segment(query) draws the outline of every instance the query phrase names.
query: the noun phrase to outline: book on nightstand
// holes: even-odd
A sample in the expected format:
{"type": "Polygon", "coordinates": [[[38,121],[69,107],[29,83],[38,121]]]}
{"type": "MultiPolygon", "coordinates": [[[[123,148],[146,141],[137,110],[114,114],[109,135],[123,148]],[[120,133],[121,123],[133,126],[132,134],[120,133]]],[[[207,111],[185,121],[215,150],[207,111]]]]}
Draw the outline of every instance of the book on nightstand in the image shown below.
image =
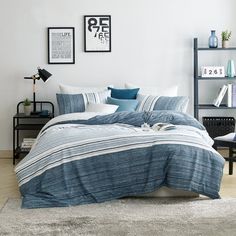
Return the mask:
{"type": "Polygon", "coordinates": [[[24,151],[29,151],[32,147],[36,139],[34,138],[24,138],[21,144],[21,150],[24,151]]]}

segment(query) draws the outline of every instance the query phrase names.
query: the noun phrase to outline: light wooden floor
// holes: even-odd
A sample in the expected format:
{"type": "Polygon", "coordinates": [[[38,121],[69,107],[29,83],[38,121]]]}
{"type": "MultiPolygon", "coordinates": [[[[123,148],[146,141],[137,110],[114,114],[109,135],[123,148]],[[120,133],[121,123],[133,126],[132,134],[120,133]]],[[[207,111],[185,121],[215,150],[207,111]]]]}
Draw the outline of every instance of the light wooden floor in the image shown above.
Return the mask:
{"type": "MultiPolygon", "coordinates": [[[[0,161],[0,210],[8,198],[19,198],[20,196],[14,171],[14,167],[12,164],[12,159],[7,159],[1,158],[0,161]]],[[[224,170],[224,174],[222,182],[220,194],[222,198],[227,197],[235,197],[236,199],[236,162],[234,165],[234,174],[229,176],[228,171],[228,162],[226,162],[224,170]]]]}

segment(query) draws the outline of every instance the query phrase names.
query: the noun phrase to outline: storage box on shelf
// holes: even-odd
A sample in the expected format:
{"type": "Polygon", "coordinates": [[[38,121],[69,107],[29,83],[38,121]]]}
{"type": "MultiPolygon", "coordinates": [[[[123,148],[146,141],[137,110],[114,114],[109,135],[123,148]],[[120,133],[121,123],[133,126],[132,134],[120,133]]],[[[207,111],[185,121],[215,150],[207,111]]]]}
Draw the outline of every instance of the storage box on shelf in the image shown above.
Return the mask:
{"type": "Polygon", "coordinates": [[[214,138],[218,136],[222,136],[235,131],[235,118],[233,117],[203,117],[203,124],[208,132],[210,136],[210,137],[214,138]]]}

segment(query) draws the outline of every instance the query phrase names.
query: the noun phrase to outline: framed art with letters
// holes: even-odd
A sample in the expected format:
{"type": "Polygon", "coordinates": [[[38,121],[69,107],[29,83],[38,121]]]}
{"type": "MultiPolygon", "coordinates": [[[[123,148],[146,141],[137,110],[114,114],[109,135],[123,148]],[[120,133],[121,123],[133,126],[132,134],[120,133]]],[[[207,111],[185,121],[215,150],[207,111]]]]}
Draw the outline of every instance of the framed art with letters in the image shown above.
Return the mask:
{"type": "Polygon", "coordinates": [[[84,51],[87,52],[111,52],[111,16],[109,15],[87,15],[85,16],[84,17],[84,51]]]}

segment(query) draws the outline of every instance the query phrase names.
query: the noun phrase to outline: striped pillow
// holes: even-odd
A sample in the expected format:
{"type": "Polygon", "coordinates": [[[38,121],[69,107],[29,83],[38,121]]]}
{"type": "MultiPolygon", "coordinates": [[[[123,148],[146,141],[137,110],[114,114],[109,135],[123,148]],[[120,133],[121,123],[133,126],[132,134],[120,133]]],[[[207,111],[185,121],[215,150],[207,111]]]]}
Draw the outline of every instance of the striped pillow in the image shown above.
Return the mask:
{"type": "Polygon", "coordinates": [[[105,104],[107,100],[107,97],[109,97],[111,93],[108,89],[107,91],[98,92],[94,93],[90,93],[72,94],[56,94],[57,98],[58,105],[59,109],[59,114],[64,114],[78,112],[84,112],[89,102],[90,103],[103,103],[105,104]]]}
{"type": "Polygon", "coordinates": [[[139,104],[136,110],[139,111],[144,111],[163,110],[170,110],[182,112],[186,112],[188,105],[189,100],[188,97],[184,96],[178,96],[172,97],[162,96],[144,95],[138,94],[137,99],[139,102],[139,104]]]}

